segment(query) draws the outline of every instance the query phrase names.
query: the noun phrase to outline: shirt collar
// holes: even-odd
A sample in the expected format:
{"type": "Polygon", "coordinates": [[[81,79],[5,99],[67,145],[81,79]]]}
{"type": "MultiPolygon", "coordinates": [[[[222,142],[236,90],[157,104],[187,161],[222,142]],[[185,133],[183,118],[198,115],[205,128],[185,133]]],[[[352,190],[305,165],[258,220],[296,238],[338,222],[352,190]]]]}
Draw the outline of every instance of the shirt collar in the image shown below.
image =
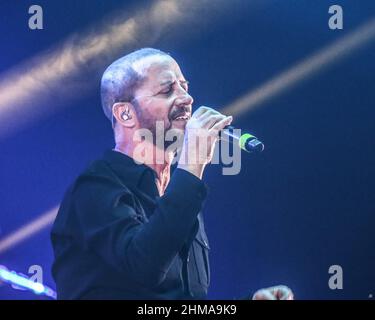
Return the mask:
{"type": "Polygon", "coordinates": [[[156,184],[156,174],[154,170],[144,164],[137,164],[134,159],[120,152],[112,150],[107,150],[104,154],[104,159],[116,173],[126,186],[132,189],[136,189],[144,193],[154,199],[155,197],[159,196],[158,190],[156,184]]]}

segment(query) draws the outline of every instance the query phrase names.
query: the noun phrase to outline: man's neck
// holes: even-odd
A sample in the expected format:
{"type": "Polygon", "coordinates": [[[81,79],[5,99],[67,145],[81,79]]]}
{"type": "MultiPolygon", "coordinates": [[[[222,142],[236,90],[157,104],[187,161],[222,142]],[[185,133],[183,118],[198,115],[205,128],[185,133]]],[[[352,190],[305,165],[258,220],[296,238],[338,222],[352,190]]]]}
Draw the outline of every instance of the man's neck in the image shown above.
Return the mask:
{"type": "Polygon", "coordinates": [[[174,156],[174,152],[167,152],[163,150],[157,149],[156,145],[147,145],[147,154],[143,153],[135,152],[137,148],[136,146],[129,144],[124,145],[124,144],[117,143],[114,150],[122,153],[132,158],[139,163],[143,163],[148,166],[155,171],[156,175],[156,182],[160,197],[163,195],[168,184],[170,179],[170,170],[171,166],[174,156]],[[161,160],[161,154],[163,158],[161,160]],[[157,154],[159,156],[157,159],[157,154]]]}

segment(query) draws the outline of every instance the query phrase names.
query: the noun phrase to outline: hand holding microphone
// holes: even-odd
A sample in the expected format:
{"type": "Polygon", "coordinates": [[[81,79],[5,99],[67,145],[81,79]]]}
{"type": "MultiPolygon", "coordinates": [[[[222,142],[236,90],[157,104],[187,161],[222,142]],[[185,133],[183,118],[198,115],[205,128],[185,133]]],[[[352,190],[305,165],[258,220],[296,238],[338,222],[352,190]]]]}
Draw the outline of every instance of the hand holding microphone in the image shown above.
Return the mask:
{"type": "Polygon", "coordinates": [[[203,174],[203,171],[207,163],[211,161],[213,156],[215,144],[219,136],[220,131],[226,126],[230,125],[233,119],[231,116],[226,116],[211,108],[205,106],[201,106],[194,112],[185,127],[184,142],[182,147],[180,159],[177,167],[190,172],[201,179],[203,174]]]}
{"type": "Polygon", "coordinates": [[[198,177],[202,178],[203,171],[206,164],[212,160],[215,144],[218,139],[222,139],[238,145],[241,149],[251,153],[255,153],[263,151],[264,147],[263,143],[259,141],[256,137],[248,133],[241,134],[230,125],[233,119],[233,116],[226,116],[215,110],[205,106],[201,106],[193,113],[186,125],[185,130],[184,142],[178,167],[189,171],[198,177]],[[201,148],[199,144],[205,142],[205,148],[201,148]]]}

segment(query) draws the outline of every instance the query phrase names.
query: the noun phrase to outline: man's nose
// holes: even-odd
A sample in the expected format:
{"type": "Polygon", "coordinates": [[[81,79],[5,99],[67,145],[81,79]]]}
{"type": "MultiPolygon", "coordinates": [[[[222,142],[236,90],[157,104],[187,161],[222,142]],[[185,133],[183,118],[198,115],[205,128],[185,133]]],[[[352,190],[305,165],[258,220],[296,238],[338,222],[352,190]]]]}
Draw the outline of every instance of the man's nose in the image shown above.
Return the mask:
{"type": "Polygon", "coordinates": [[[187,105],[192,105],[194,101],[193,97],[188,93],[186,91],[181,93],[180,93],[178,97],[177,96],[175,105],[183,107],[187,105]]]}

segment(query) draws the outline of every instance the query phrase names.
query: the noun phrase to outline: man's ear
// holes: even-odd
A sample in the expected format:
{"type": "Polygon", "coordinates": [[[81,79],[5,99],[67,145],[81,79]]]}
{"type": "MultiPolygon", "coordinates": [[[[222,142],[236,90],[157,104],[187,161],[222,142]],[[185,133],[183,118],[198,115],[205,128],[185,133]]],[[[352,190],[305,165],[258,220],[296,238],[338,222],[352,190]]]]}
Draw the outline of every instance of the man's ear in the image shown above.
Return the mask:
{"type": "Polygon", "coordinates": [[[127,102],[118,102],[112,105],[112,113],[117,122],[124,126],[128,128],[133,128],[137,123],[137,119],[134,107],[131,103],[127,102]]]}

